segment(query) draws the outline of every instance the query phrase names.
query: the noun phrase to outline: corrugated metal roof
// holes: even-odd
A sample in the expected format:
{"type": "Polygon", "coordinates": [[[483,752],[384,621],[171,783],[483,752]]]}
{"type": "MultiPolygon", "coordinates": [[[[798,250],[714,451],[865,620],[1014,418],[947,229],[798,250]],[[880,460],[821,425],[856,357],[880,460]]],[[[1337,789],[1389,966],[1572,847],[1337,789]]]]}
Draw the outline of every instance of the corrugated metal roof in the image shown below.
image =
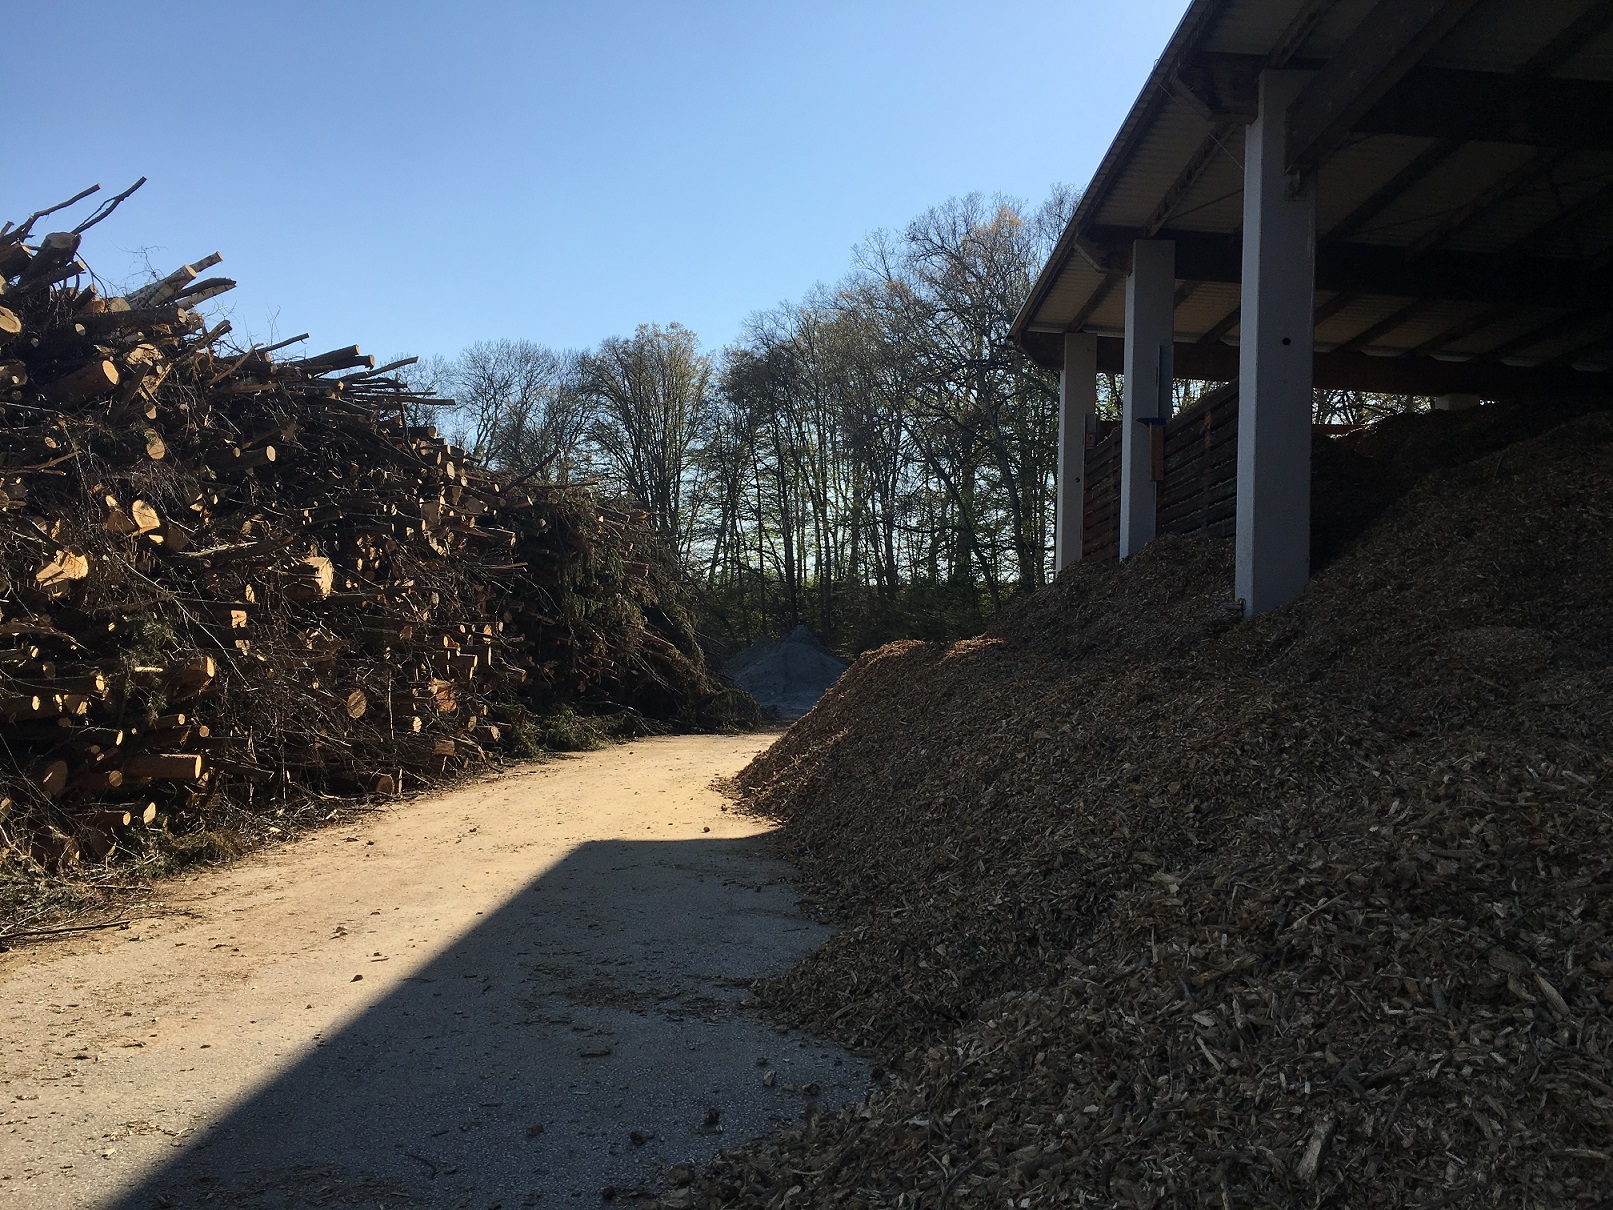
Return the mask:
{"type": "MultiPolygon", "coordinates": [[[[1554,36],[1587,11],[1585,0],[1524,0],[1519,4],[1480,5],[1427,56],[1429,65],[1489,71],[1512,71],[1549,43],[1554,36]]],[[[1570,77],[1613,80],[1607,69],[1612,65],[1604,61],[1599,71],[1589,59],[1578,61],[1574,70],[1561,73],[1570,77]]]]}
{"type": "Polygon", "coordinates": [[[1160,104],[1158,116],[1138,138],[1136,146],[1128,158],[1127,171],[1119,175],[1103,204],[1094,208],[1093,221],[1107,225],[1133,226],[1146,223],[1159,204],[1166,190],[1187,162],[1205,141],[1212,128],[1198,113],[1182,100],[1170,96],[1160,104]]]}
{"type": "MultiPolygon", "coordinates": [[[[1528,162],[1536,155],[1532,149],[1515,145],[1468,143],[1455,150],[1453,155],[1408,188],[1357,232],[1360,242],[1408,248],[1429,233],[1431,224],[1456,219],[1475,194],[1488,188],[1528,162]]],[[[1342,214],[1335,214],[1333,206],[1318,206],[1319,231],[1328,231],[1342,214]]],[[[1354,150],[1369,158],[1376,148],[1390,143],[1388,138],[1377,138],[1354,150]]],[[[1394,175],[1384,171],[1388,164],[1369,169],[1374,183],[1394,175]]],[[[1418,154],[1428,145],[1426,140],[1395,140],[1416,147],[1418,154]]],[[[1447,248],[1463,237],[1459,231],[1445,238],[1447,248]]]]}
{"type": "Polygon", "coordinates": [[[1578,48],[1563,65],[1560,73],[1563,77],[1603,80],[1613,80],[1613,31],[1588,40],[1578,48]]]}
{"type": "Polygon", "coordinates": [[[1232,5],[1222,14],[1205,42],[1205,49],[1220,53],[1265,54],[1274,48],[1285,33],[1307,27],[1308,31],[1293,53],[1298,58],[1331,54],[1357,26],[1377,0],[1338,0],[1332,3],[1317,3],[1313,0],[1297,0],[1291,3],[1274,4],[1240,3],[1232,5]]]}
{"type": "MultiPolygon", "coordinates": [[[[1613,363],[1613,322],[1605,349],[1596,346],[1599,315],[1581,293],[1560,307],[1543,306],[1538,288],[1503,315],[1491,314],[1506,303],[1470,301],[1472,273],[1457,294],[1426,263],[1454,264],[1453,255],[1529,257],[1547,269],[1582,272],[1587,262],[1613,270],[1613,139],[1571,139],[1604,146],[1560,151],[1501,141],[1439,141],[1408,135],[1355,133],[1325,157],[1316,173],[1319,241],[1329,241],[1335,265],[1358,245],[1373,256],[1407,255],[1407,271],[1393,271],[1394,292],[1356,292],[1335,300],[1319,276],[1318,349],[1340,346],[1378,354],[1548,360],[1573,354],[1582,366],[1613,363]]],[[[1093,228],[1129,230],[1142,236],[1177,231],[1236,237],[1242,226],[1242,127],[1213,123],[1176,74],[1179,67],[1204,55],[1258,56],[1310,66],[1334,55],[1375,7],[1371,0],[1194,0],[1156,65],[1017,320],[1015,333],[1118,329],[1123,323],[1124,293],[1076,249],[1093,228]]],[[[1592,0],[1480,0],[1426,56],[1421,67],[1514,74],[1524,68],[1555,79],[1613,82],[1613,11],[1592,0]],[[1552,59],[1542,68],[1537,58],[1550,47],[1552,59]]],[[[1178,340],[1191,340],[1221,326],[1226,343],[1236,343],[1237,329],[1224,323],[1239,305],[1236,280],[1215,279],[1188,288],[1177,311],[1178,340]]]]}

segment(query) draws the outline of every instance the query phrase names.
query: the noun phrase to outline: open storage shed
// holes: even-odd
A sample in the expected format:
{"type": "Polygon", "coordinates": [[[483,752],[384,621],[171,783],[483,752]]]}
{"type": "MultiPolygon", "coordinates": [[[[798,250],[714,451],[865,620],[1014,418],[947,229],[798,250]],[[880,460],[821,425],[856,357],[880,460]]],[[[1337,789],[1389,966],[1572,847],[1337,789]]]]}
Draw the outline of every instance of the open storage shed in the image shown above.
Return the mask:
{"type": "MultiPolygon", "coordinates": [[[[1236,595],[1249,615],[1294,599],[1308,580],[1313,386],[1452,398],[1613,395],[1613,1],[1598,0],[1194,0],[1147,80],[1014,324],[1014,339],[1039,363],[1062,370],[1056,565],[1080,559],[1098,372],[1125,374],[1123,419],[1107,473],[1118,476],[1118,556],[1125,558],[1157,534],[1174,377],[1235,383],[1235,461],[1229,438],[1227,510],[1236,541],[1236,595]]],[[[1210,445],[1215,400],[1204,411],[1204,445],[1210,445]]]]}

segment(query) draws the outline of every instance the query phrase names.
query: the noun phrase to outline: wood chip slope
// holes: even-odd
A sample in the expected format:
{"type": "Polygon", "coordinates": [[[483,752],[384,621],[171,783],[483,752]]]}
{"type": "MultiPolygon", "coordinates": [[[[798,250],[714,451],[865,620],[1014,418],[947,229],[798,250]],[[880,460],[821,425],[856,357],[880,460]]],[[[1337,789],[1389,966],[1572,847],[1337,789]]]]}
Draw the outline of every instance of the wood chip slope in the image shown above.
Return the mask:
{"type": "Polygon", "coordinates": [[[896,643],[863,657],[819,706],[741,775],[752,808],[778,818],[813,905],[843,930],[799,968],[762,989],[770,1004],[813,1028],[882,1056],[891,1071],[861,1106],[810,1117],[805,1128],[735,1151],[667,1204],[878,1207],[1207,1206],[1554,1206],[1606,1204],[1613,1174],[1613,417],[1595,411],[1518,441],[1518,419],[1413,417],[1346,450],[1356,483],[1400,482],[1368,508],[1319,491],[1338,552],[1298,603],[1247,623],[1228,613],[1229,551],[1208,540],[1162,539],[1120,566],[1080,566],[1007,611],[984,637],[954,644],[896,643]]]}

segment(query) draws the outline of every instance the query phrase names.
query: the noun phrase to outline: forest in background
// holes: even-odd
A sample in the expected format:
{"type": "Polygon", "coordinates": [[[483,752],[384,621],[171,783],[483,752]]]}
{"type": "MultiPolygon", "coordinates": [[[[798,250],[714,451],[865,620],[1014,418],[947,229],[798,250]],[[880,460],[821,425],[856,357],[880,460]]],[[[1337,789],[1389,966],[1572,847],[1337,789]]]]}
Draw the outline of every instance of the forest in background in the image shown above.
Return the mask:
{"type": "MultiPolygon", "coordinates": [[[[735,647],[806,621],[830,646],[849,654],[900,637],[944,639],[976,632],[1009,596],[1038,588],[1051,579],[1058,375],[1037,366],[1008,340],[1011,322],[1079,199],[1057,187],[1040,205],[975,194],[938,204],[897,232],[877,232],[853,252],[851,268],[837,283],[750,317],[738,342],[711,353],[680,324],[646,324],[588,350],[559,350],[521,339],[480,342],[451,357],[426,357],[410,371],[412,385],[456,402],[414,416],[472,454],[522,478],[591,482],[646,506],[706,606],[714,638],[735,647]]],[[[1403,398],[1330,391],[1317,393],[1317,421],[1358,423],[1417,404],[1403,398]]],[[[1117,419],[1123,383],[1108,375],[1099,382],[1099,416],[1117,419]]],[[[1189,404],[1206,384],[1177,382],[1177,406],[1189,404]]]]}

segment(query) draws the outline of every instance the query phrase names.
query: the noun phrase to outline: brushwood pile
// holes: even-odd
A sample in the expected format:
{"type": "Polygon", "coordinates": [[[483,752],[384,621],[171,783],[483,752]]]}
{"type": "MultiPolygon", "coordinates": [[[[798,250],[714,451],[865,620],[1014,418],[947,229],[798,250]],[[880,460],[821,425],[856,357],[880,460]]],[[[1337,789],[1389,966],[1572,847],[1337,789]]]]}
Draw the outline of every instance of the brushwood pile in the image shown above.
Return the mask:
{"type": "Polygon", "coordinates": [[[673,571],[641,510],[601,499],[595,489],[509,478],[471,460],[420,417],[436,405],[353,347],[308,357],[230,340],[228,321],[208,325],[198,307],[235,283],[201,276],[216,255],[125,293],[106,293],[78,258],[83,229],[110,212],[105,206],[76,230],[32,236],[39,215],[0,231],[0,741],[0,906],[44,876],[103,869],[121,853],[229,846],[329,814],[333,798],[416,789],[510,751],[531,756],[540,721],[563,711],[610,715],[644,727],[704,727],[743,719],[748,704],[707,670],[673,571]]]}
{"type": "Polygon", "coordinates": [[[841,930],[796,970],[761,987],[763,1000],[801,1024],[872,1053],[887,1070],[865,1101],[739,1150],[667,1197],[669,1205],[801,1207],[1606,1206],[1613,1180],[1613,417],[1604,410],[1543,404],[1401,418],[1318,450],[1317,531],[1328,557],[1301,600],[1248,622],[1230,612],[1230,551],[1220,542],[1165,537],[1121,565],[1080,565],[1005,611],[982,637],[952,644],[898,642],[867,655],[739,779],[751,809],[778,820],[809,904],[841,930]]]}

